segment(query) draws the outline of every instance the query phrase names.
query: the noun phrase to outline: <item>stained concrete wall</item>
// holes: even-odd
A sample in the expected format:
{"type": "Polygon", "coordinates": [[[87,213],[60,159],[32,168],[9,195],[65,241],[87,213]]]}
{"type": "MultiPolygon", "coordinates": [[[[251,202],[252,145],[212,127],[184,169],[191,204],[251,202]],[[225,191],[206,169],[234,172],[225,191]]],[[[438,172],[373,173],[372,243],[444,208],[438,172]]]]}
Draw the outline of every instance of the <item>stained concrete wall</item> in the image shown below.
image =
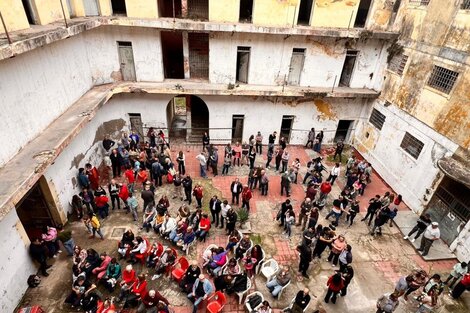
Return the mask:
{"type": "Polygon", "coordinates": [[[383,79],[383,70],[386,60],[386,47],[382,41],[378,40],[349,40],[351,41],[306,37],[294,37],[284,38],[272,35],[252,35],[236,33],[232,35],[222,34],[213,34],[209,42],[210,53],[209,58],[209,79],[211,83],[235,83],[237,67],[237,46],[247,46],[251,47],[248,78],[248,84],[273,85],[282,85],[288,76],[293,48],[306,48],[304,65],[299,84],[301,86],[330,87],[338,86],[346,54],[346,49],[356,49],[360,51],[351,81],[351,87],[358,88],[372,88],[380,91],[383,79]]]}
{"type": "Polygon", "coordinates": [[[383,127],[380,131],[368,121],[372,107],[367,115],[367,119],[360,123],[356,129],[354,141],[359,152],[372,163],[373,167],[397,193],[402,194],[404,200],[411,209],[417,213],[421,213],[427,203],[424,197],[427,188],[436,189],[437,176],[440,171],[435,162],[445,156],[451,156],[459,146],[417,119],[394,106],[385,107],[382,100],[378,100],[373,107],[386,116],[383,127]],[[416,160],[399,146],[406,131],[425,144],[419,156],[416,160]]]}
{"type": "Polygon", "coordinates": [[[30,242],[15,210],[11,210],[0,222],[0,249],[5,252],[0,269],[0,293],[2,296],[0,302],[0,312],[14,312],[18,302],[24,294],[27,288],[27,278],[32,274],[37,273],[37,267],[31,259],[28,252],[30,242]]]}

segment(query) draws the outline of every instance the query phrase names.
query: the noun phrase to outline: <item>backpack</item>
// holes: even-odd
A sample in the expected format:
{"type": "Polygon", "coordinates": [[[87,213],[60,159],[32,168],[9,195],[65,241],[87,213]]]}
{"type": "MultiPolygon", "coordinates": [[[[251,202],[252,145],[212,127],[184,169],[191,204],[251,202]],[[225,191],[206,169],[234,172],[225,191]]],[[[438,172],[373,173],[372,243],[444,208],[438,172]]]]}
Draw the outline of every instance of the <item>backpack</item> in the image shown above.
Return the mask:
{"type": "Polygon", "coordinates": [[[30,288],[34,288],[38,286],[39,285],[41,281],[38,275],[30,275],[27,280],[27,283],[30,288]]]}
{"type": "Polygon", "coordinates": [[[255,295],[249,298],[248,302],[251,308],[254,308],[257,307],[260,303],[261,305],[262,299],[259,295],[255,294],[255,295]]]}

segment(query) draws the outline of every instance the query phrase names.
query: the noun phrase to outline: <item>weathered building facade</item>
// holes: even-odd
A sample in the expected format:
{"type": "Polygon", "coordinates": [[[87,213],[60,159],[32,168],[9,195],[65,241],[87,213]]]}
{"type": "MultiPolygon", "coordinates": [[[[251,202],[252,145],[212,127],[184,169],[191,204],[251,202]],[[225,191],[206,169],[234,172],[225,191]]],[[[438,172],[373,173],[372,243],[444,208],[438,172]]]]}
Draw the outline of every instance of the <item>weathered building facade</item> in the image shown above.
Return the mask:
{"type": "MultiPolygon", "coordinates": [[[[26,277],[35,270],[26,253],[30,240],[42,225],[66,222],[72,195],[78,193],[77,170],[89,162],[96,164],[102,159],[101,141],[106,133],[118,139],[123,131],[135,130],[143,133],[148,126],[164,129],[172,140],[181,134],[183,140],[200,141],[200,132],[207,129],[214,142],[244,141],[259,130],[266,139],[275,130],[294,144],[304,144],[310,127],[325,131],[326,144],[341,138],[354,145],[392,187],[404,196],[405,201],[414,211],[435,210],[435,191],[456,178],[440,170],[437,163],[465,157],[470,143],[468,94],[466,90],[469,16],[464,2],[456,0],[445,8],[446,21],[437,20],[440,0],[423,1],[357,0],[158,0],[71,0],[67,1],[9,0],[0,2],[5,28],[0,27],[0,87],[2,109],[0,115],[4,125],[1,132],[0,171],[0,229],[1,247],[15,252],[2,265],[2,311],[12,311],[24,289],[26,277]],[[42,204],[33,214],[28,205],[37,199],[42,204]],[[441,73],[445,69],[446,84],[430,76],[441,73]],[[454,82],[449,91],[448,79],[454,82]]],[[[452,243],[460,257],[468,257],[468,217],[457,215],[460,237],[452,243]]],[[[455,204],[448,204],[445,209],[450,212],[455,204]]]]}

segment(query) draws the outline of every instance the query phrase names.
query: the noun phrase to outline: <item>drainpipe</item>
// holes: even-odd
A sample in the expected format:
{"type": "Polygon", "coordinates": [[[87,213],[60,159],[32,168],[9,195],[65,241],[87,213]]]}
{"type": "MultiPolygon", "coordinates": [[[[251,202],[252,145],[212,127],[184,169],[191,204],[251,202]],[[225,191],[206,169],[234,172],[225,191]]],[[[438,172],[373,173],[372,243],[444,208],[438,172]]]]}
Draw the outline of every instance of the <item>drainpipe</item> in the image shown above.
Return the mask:
{"type": "Polygon", "coordinates": [[[65,12],[62,0],[60,0],[61,7],[63,15],[66,28],[68,28],[68,24],[66,19],[65,12]]]}
{"type": "Polygon", "coordinates": [[[2,15],[1,10],[0,13],[0,17],[3,27],[5,31],[6,36],[9,44],[11,45],[12,43],[11,39],[8,32],[7,28],[2,15]]]}

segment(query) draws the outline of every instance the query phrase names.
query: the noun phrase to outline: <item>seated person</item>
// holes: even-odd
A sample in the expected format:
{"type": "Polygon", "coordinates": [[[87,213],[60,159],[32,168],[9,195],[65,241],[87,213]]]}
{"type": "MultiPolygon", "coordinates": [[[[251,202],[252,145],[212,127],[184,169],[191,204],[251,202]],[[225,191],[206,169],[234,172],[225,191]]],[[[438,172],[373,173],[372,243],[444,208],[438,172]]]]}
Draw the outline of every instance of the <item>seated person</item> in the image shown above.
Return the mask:
{"type": "Polygon", "coordinates": [[[93,284],[86,280],[84,276],[79,276],[72,286],[72,291],[67,298],[66,297],[65,303],[71,304],[72,307],[79,307],[80,305],[80,301],[87,296],[90,292],[96,288],[96,285],[93,284]]]}
{"type": "Polygon", "coordinates": [[[160,234],[163,238],[167,238],[171,232],[172,231],[177,228],[176,220],[167,213],[166,214],[164,218],[164,223],[163,221],[162,225],[159,230],[160,234]]]}
{"type": "Polygon", "coordinates": [[[212,260],[212,258],[216,253],[219,248],[222,248],[220,247],[218,248],[216,248],[206,249],[203,253],[202,257],[204,262],[203,261],[202,267],[206,267],[212,260]]]}
{"type": "Polygon", "coordinates": [[[257,260],[254,262],[253,273],[256,273],[256,268],[259,264],[261,260],[262,260],[264,256],[263,251],[260,245],[256,244],[258,245],[254,245],[250,252],[251,258],[257,260]]]}
{"type": "Polygon", "coordinates": [[[156,274],[152,277],[152,281],[158,278],[166,271],[167,267],[171,266],[175,263],[176,259],[176,256],[171,248],[167,248],[158,261],[155,268],[156,274]]]}
{"type": "Polygon", "coordinates": [[[277,297],[282,288],[283,287],[289,283],[291,279],[291,276],[289,272],[289,268],[287,266],[283,266],[281,271],[279,271],[277,275],[270,281],[266,284],[271,293],[274,297],[277,297]]]}
{"type": "Polygon", "coordinates": [[[244,235],[242,239],[240,241],[235,251],[235,257],[237,260],[243,257],[243,256],[249,248],[250,249],[252,244],[250,239],[249,235],[244,235]]]}
{"type": "Polygon", "coordinates": [[[156,233],[160,233],[160,228],[162,225],[164,221],[164,215],[157,214],[154,221],[154,225],[153,228],[156,233]]]}
{"type": "Polygon", "coordinates": [[[211,227],[211,223],[209,218],[207,214],[203,213],[201,218],[199,222],[198,229],[196,232],[196,237],[201,241],[205,241],[205,239],[211,227]]]}
{"type": "Polygon", "coordinates": [[[224,268],[222,272],[222,275],[237,275],[241,273],[241,270],[236,259],[234,258],[230,258],[226,266],[224,268]]]}
{"type": "Polygon", "coordinates": [[[222,268],[227,262],[227,257],[228,251],[224,250],[223,248],[219,248],[212,257],[212,259],[207,266],[207,270],[211,275],[218,276],[219,270],[220,272],[222,268]]]}
{"type": "Polygon", "coordinates": [[[92,272],[95,275],[97,275],[97,279],[99,280],[104,276],[105,276],[108,265],[110,263],[111,259],[112,258],[105,253],[107,252],[103,252],[100,256],[101,262],[100,266],[93,269],[92,272]]]}
{"type": "Polygon", "coordinates": [[[242,274],[234,275],[233,278],[234,278],[231,285],[227,288],[226,293],[229,294],[241,292],[247,290],[248,276],[247,278],[246,272],[242,274]]]}
{"type": "Polygon", "coordinates": [[[113,292],[118,280],[121,275],[121,267],[116,258],[112,258],[110,262],[107,266],[106,272],[102,279],[105,283],[105,285],[109,292],[113,292]]]}
{"type": "Polygon", "coordinates": [[[205,300],[213,293],[213,289],[212,285],[209,280],[205,278],[204,274],[200,274],[198,278],[195,282],[192,289],[192,292],[187,295],[187,296],[193,303],[193,313],[196,313],[198,308],[199,303],[200,303],[205,300]]]}
{"type": "Polygon", "coordinates": [[[192,226],[194,231],[197,231],[199,226],[199,221],[201,220],[202,216],[202,211],[201,209],[197,209],[189,218],[188,225],[192,226]]]}
{"type": "Polygon", "coordinates": [[[196,236],[194,232],[193,231],[191,226],[189,226],[186,231],[186,232],[181,239],[177,242],[177,246],[181,247],[181,248],[184,252],[190,244],[195,240],[196,236]]]}
{"type": "Polygon", "coordinates": [[[128,293],[124,303],[123,308],[126,308],[130,306],[133,307],[137,306],[138,302],[140,301],[142,296],[144,296],[147,292],[147,286],[146,275],[144,274],[140,274],[142,275],[139,275],[137,280],[133,285],[129,293],[128,293]]]}
{"type": "Polygon", "coordinates": [[[241,239],[240,233],[236,230],[234,230],[229,234],[228,239],[228,243],[226,247],[226,250],[230,250],[238,244],[238,243],[241,239]]]}
{"type": "Polygon", "coordinates": [[[183,291],[187,293],[189,293],[192,289],[192,287],[194,283],[201,273],[201,269],[199,268],[198,263],[195,259],[188,268],[185,273],[181,281],[180,282],[180,286],[183,291]]]}
{"type": "Polygon", "coordinates": [[[101,264],[101,260],[99,254],[93,249],[88,249],[87,252],[87,256],[85,262],[82,266],[82,270],[86,273],[86,277],[90,277],[93,270],[101,264]]]}
{"type": "Polygon", "coordinates": [[[272,313],[272,310],[268,301],[263,301],[261,305],[255,312],[256,313],[272,313]]]}
{"type": "Polygon", "coordinates": [[[121,259],[126,257],[127,256],[130,249],[133,245],[134,237],[134,235],[131,229],[128,229],[123,235],[121,241],[119,242],[118,249],[118,253],[120,254],[121,258],[121,259]]]}
{"type": "Polygon", "coordinates": [[[158,244],[156,243],[154,243],[151,247],[150,251],[148,253],[147,259],[146,261],[147,267],[154,268],[159,258],[158,244]]]}
{"type": "Polygon", "coordinates": [[[118,302],[121,302],[124,297],[129,291],[137,280],[136,272],[133,269],[132,265],[127,265],[124,272],[122,274],[122,279],[119,284],[121,288],[119,297],[118,298],[118,302]]]}
{"type": "Polygon", "coordinates": [[[309,303],[311,298],[309,294],[309,290],[308,288],[304,288],[304,289],[299,291],[296,296],[293,304],[291,310],[292,313],[302,313],[309,303]]]}
{"type": "Polygon", "coordinates": [[[178,210],[178,211],[176,219],[178,221],[186,220],[189,218],[190,214],[190,208],[184,203],[178,210]]]}
{"type": "Polygon", "coordinates": [[[156,208],[154,207],[153,203],[149,203],[151,204],[148,204],[144,211],[143,218],[143,223],[141,229],[144,229],[144,227],[148,233],[151,227],[153,227],[155,223],[155,219],[157,214],[156,208]]]}
{"type": "Polygon", "coordinates": [[[114,297],[110,299],[108,298],[103,301],[99,300],[98,302],[97,309],[96,313],[108,313],[115,312],[116,308],[114,304],[114,297]]]}
{"type": "Polygon", "coordinates": [[[137,261],[137,256],[141,256],[145,254],[147,250],[147,242],[142,237],[138,236],[137,236],[134,242],[134,246],[132,250],[130,250],[130,258],[129,262],[133,263],[134,265],[137,261]]]}
{"type": "Polygon", "coordinates": [[[177,223],[177,227],[170,232],[169,236],[169,240],[173,242],[175,244],[181,239],[186,232],[188,225],[185,220],[181,220],[177,223]]]}
{"type": "Polygon", "coordinates": [[[141,302],[137,310],[138,313],[154,313],[159,312],[159,313],[163,312],[159,309],[157,307],[159,303],[163,303],[167,306],[169,305],[169,301],[165,298],[157,291],[153,289],[141,297],[141,302]]]}
{"type": "Polygon", "coordinates": [[[220,291],[225,292],[228,287],[231,286],[233,280],[233,276],[231,275],[223,275],[223,274],[219,276],[215,278],[214,277],[214,281],[215,291],[220,291]]]}

